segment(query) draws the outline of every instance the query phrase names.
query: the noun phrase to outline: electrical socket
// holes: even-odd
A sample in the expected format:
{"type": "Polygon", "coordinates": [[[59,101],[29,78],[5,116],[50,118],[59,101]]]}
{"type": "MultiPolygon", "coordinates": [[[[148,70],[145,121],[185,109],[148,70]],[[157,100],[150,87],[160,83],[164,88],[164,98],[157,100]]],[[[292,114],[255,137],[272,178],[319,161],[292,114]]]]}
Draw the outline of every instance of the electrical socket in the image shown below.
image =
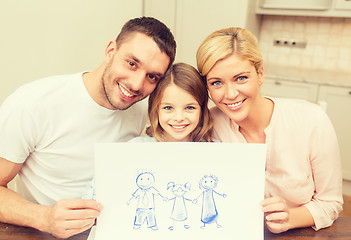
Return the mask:
{"type": "Polygon", "coordinates": [[[278,38],[273,40],[273,45],[276,46],[281,46],[297,48],[305,48],[307,43],[306,42],[306,41],[298,39],[290,39],[282,38],[278,38]]]}

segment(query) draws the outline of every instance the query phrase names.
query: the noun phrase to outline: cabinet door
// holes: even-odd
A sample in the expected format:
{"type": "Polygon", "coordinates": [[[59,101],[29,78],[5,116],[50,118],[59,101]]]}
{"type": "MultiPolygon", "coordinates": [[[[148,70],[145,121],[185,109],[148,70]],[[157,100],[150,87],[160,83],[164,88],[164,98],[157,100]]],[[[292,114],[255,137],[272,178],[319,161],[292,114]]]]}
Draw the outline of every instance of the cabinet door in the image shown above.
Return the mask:
{"type": "Polygon", "coordinates": [[[206,37],[213,32],[220,29],[230,27],[246,27],[258,37],[259,19],[255,13],[255,0],[219,0],[215,1],[211,0],[144,0],[144,14],[147,16],[153,16],[161,20],[169,26],[174,34],[177,44],[177,49],[176,62],[184,62],[192,65],[196,68],[196,53],[199,46],[206,37]]]}
{"type": "Polygon", "coordinates": [[[265,96],[275,97],[292,98],[304,99],[314,103],[316,103],[318,94],[319,86],[318,84],[305,83],[281,80],[265,79],[264,83],[261,85],[260,90],[261,94],[265,96]]]}
{"type": "Polygon", "coordinates": [[[335,9],[340,10],[351,10],[351,0],[335,0],[335,9]]]}
{"type": "Polygon", "coordinates": [[[325,101],[327,105],[327,113],[333,124],[337,135],[340,147],[341,154],[342,166],[343,175],[344,179],[351,180],[351,106],[351,88],[347,88],[326,86],[321,86],[320,88],[319,101],[325,101]]]}
{"type": "Polygon", "coordinates": [[[176,36],[178,45],[177,54],[177,60],[191,64],[196,66],[196,53],[199,46],[208,35],[215,31],[223,28],[236,26],[241,27],[245,27],[248,6],[247,1],[231,0],[219,0],[215,1],[211,0],[177,0],[176,27],[176,36]]]}

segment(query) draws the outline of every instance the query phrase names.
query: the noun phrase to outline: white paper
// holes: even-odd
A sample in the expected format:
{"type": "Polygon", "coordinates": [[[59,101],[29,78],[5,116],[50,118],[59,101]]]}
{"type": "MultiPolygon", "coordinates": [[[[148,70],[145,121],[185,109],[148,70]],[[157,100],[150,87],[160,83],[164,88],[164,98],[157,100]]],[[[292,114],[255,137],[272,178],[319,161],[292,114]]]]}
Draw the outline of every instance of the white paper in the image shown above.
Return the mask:
{"type": "Polygon", "coordinates": [[[104,208],[97,222],[95,240],[126,239],[194,239],[209,240],[218,239],[263,240],[263,215],[260,204],[264,196],[264,174],[266,151],[266,146],[262,144],[212,143],[137,143],[115,143],[97,144],[95,149],[96,187],[97,200],[103,204],[104,208]],[[187,192],[183,195],[172,191],[179,188],[172,188],[172,185],[182,184],[180,188],[187,192]],[[155,180],[147,187],[143,186],[146,177],[155,180]],[[210,180],[217,181],[217,186],[213,185],[210,180]],[[143,188],[149,188],[147,195],[143,188]],[[206,219],[215,219],[211,223],[206,219]],[[174,204],[177,199],[177,205],[174,204]]]}

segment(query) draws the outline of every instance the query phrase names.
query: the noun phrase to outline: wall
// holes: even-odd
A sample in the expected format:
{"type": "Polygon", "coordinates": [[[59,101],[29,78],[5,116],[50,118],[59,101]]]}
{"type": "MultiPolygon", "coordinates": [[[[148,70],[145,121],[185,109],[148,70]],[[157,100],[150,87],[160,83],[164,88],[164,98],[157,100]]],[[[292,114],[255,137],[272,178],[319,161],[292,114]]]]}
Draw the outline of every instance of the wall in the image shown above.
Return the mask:
{"type": "Polygon", "coordinates": [[[59,74],[65,74],[94,69],[102,63],[105,48],[110,40],[114,40],[123,24],[130,18],[142,15],[143,4],[142,0],[125,1],[107,0],[96,1],[92,0],[11,0],[0,0],[0,27],[1,31],[0,46],[0,64],[1,68],[0,89],[0,103],[19,86],[42,77],[59,74]]]}
{"type": "Polygon", "coordinates": [[[260,42],[260,47],[266,64],[282,65],[287,66],[299,66],[317,69],[334,70],[346,72],[351,72],[351,18],[308,17],[278,16],[264,15],[262,19],[261,31],[259,36],[260,42]],[[292,48],[277,46],[273,46],[273,40],[276,38],[289,38],[306,40],[307,44],[306,48],[301,49],[297,48],[292,48]]]}

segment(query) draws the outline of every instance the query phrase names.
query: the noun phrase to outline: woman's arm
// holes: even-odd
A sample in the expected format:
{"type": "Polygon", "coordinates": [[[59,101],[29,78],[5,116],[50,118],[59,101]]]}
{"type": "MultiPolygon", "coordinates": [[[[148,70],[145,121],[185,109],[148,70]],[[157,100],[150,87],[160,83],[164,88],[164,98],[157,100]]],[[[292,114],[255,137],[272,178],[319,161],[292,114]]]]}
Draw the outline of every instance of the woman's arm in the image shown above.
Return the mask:
{"type": "Polygon", "coordinates": [[[272,197],[266,199],[261,202],[263,212],[265,213],[265,220],[267,227],[271,232],[275,233],[279,233],[284,232],[290,229],[314,226],[314,220],[311,214],[307,208],[303,206],[295,208],[288,208],[285,200],[280,197],[272,197]]]}

